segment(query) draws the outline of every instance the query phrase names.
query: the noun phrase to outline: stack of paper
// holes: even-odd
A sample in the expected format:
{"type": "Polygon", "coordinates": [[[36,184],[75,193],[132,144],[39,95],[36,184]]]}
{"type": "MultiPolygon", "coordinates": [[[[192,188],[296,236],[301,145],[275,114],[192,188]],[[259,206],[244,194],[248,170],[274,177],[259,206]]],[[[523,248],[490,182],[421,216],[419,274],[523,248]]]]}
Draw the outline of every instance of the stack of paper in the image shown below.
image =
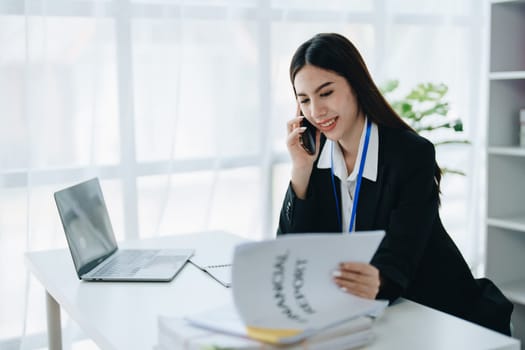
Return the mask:
{"type": "Polygon", "coordinates": [[[385,309],[387,302],[359,298],[340,290],[333,281],[332,272],[344,261],[366,262],[370,260],[385,233],[381,231],[348,235],[334,234],[308,235],[295,235],[275,240],[241,244],[235,248],[232,273],[233,303],[216,309],[178,319],[163,317],[159,318],[159,347],[167,349],[211,349],[215,348],[236,349],[305,349],[348,349],[366,344],[373,340],[371,315],[375,317],[385,309]]]}
{"type": "MultiPolygon", "coordinates": [[[[175,349],[194,350],[226,349],[239,350],[258,350],[262,349],[269,350],[302,350],[306,348],[310,350],[325,350],[352,349],[371,343],[375,337],[371,328],[373,319],[367,317],[363,317],[347,322],[311,337],[301,342],[285,346],[270,345],[251,339],[247,335],[241,336],[237,333],[223,333],[203,327],[198,327],[190,323],[185,319],[165,317],[160,317],[158,323],[159,329],[158,350],[171,350],[175,349]]],[[[240,319],[235,320],[229,319],[226,323],[230,326],[237,322],[233,329],[237,331],[243,329],[240,319]]],[[[222,312],[228,317],[232,315],[223,310],[216,310],[218,317],[222,312]]]]}

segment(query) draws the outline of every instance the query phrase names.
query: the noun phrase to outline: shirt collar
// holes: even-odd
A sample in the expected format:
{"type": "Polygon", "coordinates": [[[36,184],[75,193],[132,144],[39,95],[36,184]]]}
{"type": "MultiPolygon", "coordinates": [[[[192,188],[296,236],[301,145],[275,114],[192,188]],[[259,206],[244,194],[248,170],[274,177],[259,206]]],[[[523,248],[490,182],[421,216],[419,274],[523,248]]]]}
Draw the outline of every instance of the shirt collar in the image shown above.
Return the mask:
{"type": "MultiPolygon", "coordinates": [[[[329,169],[331,166],[331,154],[332,142],[334,145],[334,157],[333,161],[334,165],[334,174],[341,180],[346,180],[353,181],[356,179],[363,149],[366,130],[366,119],[365,121],[360,140],[356,162],[353,170],[351,174],[348,174],[341,149],[338,143],[327,139],[320,154],[317,167],[321,169],[329,169]]],[[[363,177],[375,182],[377,177],[379,142],[378,127],[376,123],[372,122],[370,137],[367,153],[367,157],[365,163],[363,171],[363,177]]]]}

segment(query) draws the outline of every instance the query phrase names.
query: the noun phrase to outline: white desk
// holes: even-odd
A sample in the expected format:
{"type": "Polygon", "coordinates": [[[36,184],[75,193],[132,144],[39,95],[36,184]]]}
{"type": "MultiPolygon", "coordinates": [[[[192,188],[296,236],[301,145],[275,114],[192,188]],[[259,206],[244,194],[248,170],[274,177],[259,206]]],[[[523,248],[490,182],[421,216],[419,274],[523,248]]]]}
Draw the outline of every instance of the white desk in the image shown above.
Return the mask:
{"type": "MultiPolygon", "coordinates": [[[[48,299],[48,326],[50,349],[61,349],[60,328],[60,306],[66,311],[101,349],[150,350],[157,342],[157,319],[158,315],[181,316],[224,304],[231,296],[230,290],[225,288],[189,263],[171,283],[108,283],[82,282],[77,279],[69,252],[64,250],[27,253],[26,259],[28,267],[45,288],[48,299]]],[[[369,349],[520,349],[519,341],[448,315],[409,301],[404,301],[389,308],[380,320],[375,324],[374,329],[378,337],[369,349]]],[[[240,239],[235,236],[217,232],[203,234],[165,237],[124,244],[122,246],[147,248],[154,247],[195,248],[198,254],[214,255],[218,258],[229,254],[240,239]]]]}

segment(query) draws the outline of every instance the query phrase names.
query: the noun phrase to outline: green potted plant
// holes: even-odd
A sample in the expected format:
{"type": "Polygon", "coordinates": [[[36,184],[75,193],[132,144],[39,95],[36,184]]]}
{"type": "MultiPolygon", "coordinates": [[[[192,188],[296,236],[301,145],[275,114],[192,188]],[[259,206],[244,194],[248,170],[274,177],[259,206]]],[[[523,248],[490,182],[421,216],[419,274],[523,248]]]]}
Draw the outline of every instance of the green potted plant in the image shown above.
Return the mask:
{"type": "MultiPolygon", "coordinates": [[[[449,111],[449,104],[445,97],[448,91],[448,86],[442,83],[437,84],[433,83],[420,83],[407,94],[400,97],[394,97],[395,93],[399,86],[399,80],[390,80],[381,86],[381,91],[393,108],[416,132],[424,134],[440,132],[447,130],[453,134],[463,132],[463,124],[460,118],[451,119],[448,115],[449,111]]],[[[446,144],[470,144],[468,140],[449,137],[450,133],[445,133],[447,138],[433,143],[437,147],[446,144]]],[[[443,173],[452,173],[462,175],[466,174],[459,170],[442,167],[443,173]]]]}

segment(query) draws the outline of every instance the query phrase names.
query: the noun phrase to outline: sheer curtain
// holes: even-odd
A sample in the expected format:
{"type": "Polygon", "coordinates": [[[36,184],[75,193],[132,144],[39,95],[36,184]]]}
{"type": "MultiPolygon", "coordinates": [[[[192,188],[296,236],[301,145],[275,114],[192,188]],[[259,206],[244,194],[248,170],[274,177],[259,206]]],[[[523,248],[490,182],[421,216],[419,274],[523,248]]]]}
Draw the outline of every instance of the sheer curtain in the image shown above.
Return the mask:
{"type": "MultiPolygon", "coordinates": [[[[467,171],[467,177],[447,176],[444,181],[442,213],[445,224],[474,269],[483,259],[481,214],[482,192],[481,164],[474,156],[483,145],[479,116],[481,112],[482,35],[486,18],[478,1],[354,0],[315,1],[311,0],[201,0],[197,1],[161,0],[7,0],[0,2],[0,106],[2,112],[0,138],[0,349],[37,349],[46,345],[43,288],[25,271],[23,254],[27,251],[65,247],[65,239],[53,200],[53,191],[97,175],[100,179],[115,232],[119,240],[212,230],[226,230],[252,239],[273,238],[281,202],[288,181],[290,165],[285,146],[285,123],[293,114],[295,108],[287,71],[294,48],[317,32],[342,32],[358,45],[377,83],[397,77],[404,92],[419,82],[430,81],[448,83],[452,114],[463,118],[466,136],[473,145],[439,149],[439,163],[467,171]]],[[[65,332],[73,347],[76,332],[65,332]]],[[[65,329],[75,329],[73,322],[65,318],[65,329]]]]}

